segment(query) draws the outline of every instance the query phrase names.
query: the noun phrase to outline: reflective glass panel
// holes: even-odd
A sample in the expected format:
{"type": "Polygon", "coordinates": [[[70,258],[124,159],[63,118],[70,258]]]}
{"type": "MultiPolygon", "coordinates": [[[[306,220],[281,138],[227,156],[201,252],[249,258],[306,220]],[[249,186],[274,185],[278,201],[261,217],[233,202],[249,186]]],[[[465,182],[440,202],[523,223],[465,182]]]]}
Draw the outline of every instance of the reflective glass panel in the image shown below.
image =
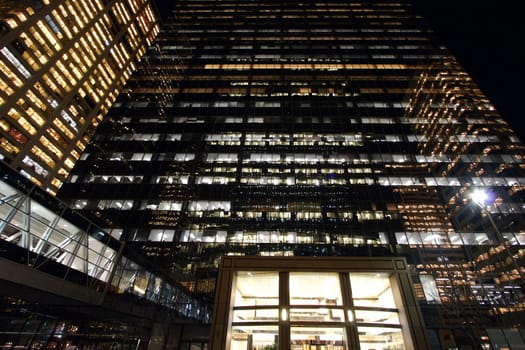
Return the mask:
{"type": "Polygon", "coordinates": [[[337,273],[327,273],[291,272],[289,276],[290,294],[290,305],[342,305],[341,289],[340,288],[339,277],[337,273]]]}
{"type": "Polygon", "coordinates": [[[267,308],[260,309],[256,309],[252,309],[234,310],[233,315],[233,322],[257,322],[278,321],[279,313],[278,309],[265,309],[267,308]]]}
{"type": "Polygon", "coordinates": [[[319,308],[291,308],[290,311],[290,321],[297,321],[320,322],[344,322],[344,313],[343,309],[319,308]]]}
{"type": "Polygon", "coordinates": [[[320,326],[316,327],[291,327],[290,334],[290,350],[342,350],[346,349],[346,345],[344,333],[344,329],[337,327],[325,327],[320,326]]]}
{"type": "Polygon", "coordinates": [[[396,308],[396,306],[392,292],[389,275],[385,273],[351,273],[350,277],[353,301],[355,306],[375,307],[386,308],[396,308]]]}
{"type": "Polygon", "coordinates": [[[355,321],[363,323],[376,323],[396,325],[400,324],[399,318],[397,312],[379,311],[371,311],[355,310],[355,321]]]}
{"type": "Polygon", "coordinates": [[[405,347],[401,329],[397,328],[369,327],[358,327],[358,331],[360,347],[363,350],[373,350],[401,349],[399,350],[405,349],[405,347]]]}
{"type": "Polygon", "coordinates": [[[238,271],[236,275],[236,281],[234,287],[235,294],[234,299],[234,307],[239,306],[279,305],[278,296],[279,298],[279,277],[277,272],[262,272],[238,271]]]}
{"type": "Polygon", "coordinates": [[[264,326],[258,325],[256,326],[233,326],[231,332],[231,337],[230,350],[276,350],[278,342],[278,326],[264,326]]]}

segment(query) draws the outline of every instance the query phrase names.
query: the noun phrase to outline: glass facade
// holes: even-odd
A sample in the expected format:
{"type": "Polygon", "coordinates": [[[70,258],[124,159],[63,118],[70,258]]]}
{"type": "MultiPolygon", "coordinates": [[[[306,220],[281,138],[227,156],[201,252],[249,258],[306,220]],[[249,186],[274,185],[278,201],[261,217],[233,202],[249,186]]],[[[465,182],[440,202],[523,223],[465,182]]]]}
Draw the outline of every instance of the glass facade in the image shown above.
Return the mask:
{"type": "Polygon", "coordinates": [[[389,261],[382,258],[364,258],[318,257],[313,265],[310,258],[284,257],[226,257],[219,274],[218,293],[215,305],[216,311],[212,327],[213,337],[210,341],[210,349],[254,350],[281,349],[303,350],[318,349],[336,350],[351,349],[428,349],[419,312],[408,312],[416,303],[407,271],[405,261],[398,259],[389,261]]]}
{"type": "Polygon", "coordinates": [[[188,323],[210,324],[212,306],[197,299],[179,284],[175,276],[164,273],[141,258],[139,254],[112,237],[92,222],[70,209],[64,204],[1,163],[2,179],[0,183],[0,296],[0,344],[3,349],[63,349],[70,345],[85,349],[126,349],[145,350],[151,340],[152,320],[164,317],[184,319],[188,323]],[[155,318],[139,309],[149,307],[155,309],[155,318]]]}
{"type": "Polygon", "coordinates": [[[405,348],[398,313],[398,307],[394,300],[390,283],[390,275],[383,273],[350,273],[351,291],[346,298],[347,304],[343,302],[339,278],[348,278],[337,273],[299,272],[290,272],[288,276],[273,272],[253,272],[238,271],[232,288],[235,292],[235,297],[233,302],[232,341],[230,348],[240,350],[251,349],[248,345],[249,335],[252,335],[252,348],[263,349],[277,340],[279,322],[290,322],[290,337],[291,349],[303,349],[303,345],[331,345],[335,349],[347,349],[345,330],[346,322],[355,322],[362,349],[366,349],[374,343],[381,343],[396,348],[405,348]],[[279,298],[279,277],[288,284],[289,302],[279,298]],[[268,333],[254,326],[253,322],[262,323],[274,323],[272,337],[268,337],[268,333]]]}
{"type": "Polygon", "coordinates": [[[24,188],[19,186],[20,182],[16,174],[5,172],[4,181],[0,181],[0,224],[2,256],[13,261],[17,261],[36,270],[41,270],[66,280],[71,280],[93,290],[101,291],[110,289],[112,293],[133,295],[172,309],[188,318],[208,322],[211,317],[207,305],[196,300],[170,276],[152,272],[157,268],[139,260],[133,250],[125,248],[123,242],[119,242],[93,223],[67,208],[65,204],[41,192],[35,187],[24,188]]]}
{"type": "Polygon", "coordinates": [[[129,0],[107,1],[101,0],[61,1],[38,0],[34,1],[3,1],[0,5],[0,123],[0,159],[49,192],[55,194],[83,152],[90,138],[135,68],[138,61],[159,31],[157,20],[149,0],[129,0]]]}
{"type": "MultiPolygon", "coordinates": [[[[175,3],[173,12],[106,116],[58,195],[116,238],[141,251],[146,258],[176,274],[194,295],[213,301],[219,258],[226,255],[293,256],[404,256],[413,269],[413,286],[429,329],[437,344],[449,342],[456,346],[490,344],[489,334],[523,327],[525,295],[524,146],[473,81],[407,2],[319,1],[182,0],[175,3]],[[490,194],[482,204],[472,200],[471,195],[478,188],[490,194]],[[446,341],[442,332],[452,330],[446,341]]],[[[331,316],[302,305],[288,317],[337,317],[337,306],[331,316]]],[[[358,331],[363,345],[375,336],[375,325],[362,324],[358,331]]],[[[300,324],[290,330],[300,344],[306,332],[300,324]]],[[[353,318],[374,319],[367,304],[353,318]]],[[[281,317],[281,311],[268,307],[260,317],[281,317]]],[[[235,317],[247,317],[253,311],[240,308],[235,317]]],[[[395,314],[384,311],[387,322],[394,322],[395,314]]],[[[337,338],[341,333],[334,327],[332,337],[337,338]]]]}

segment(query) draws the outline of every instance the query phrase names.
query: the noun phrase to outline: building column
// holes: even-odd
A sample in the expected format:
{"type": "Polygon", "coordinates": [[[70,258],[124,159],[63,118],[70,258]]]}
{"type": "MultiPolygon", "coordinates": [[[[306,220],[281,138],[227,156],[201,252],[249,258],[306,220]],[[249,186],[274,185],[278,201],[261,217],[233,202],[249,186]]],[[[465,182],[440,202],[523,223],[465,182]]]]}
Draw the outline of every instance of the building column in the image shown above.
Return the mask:
{"type": "Polygon", "coordinates": [[[148,345],[148,350],[164,350],[164,345],[166,341],[166,337],[168,333],[169,326],[163,323],[154,323],[151,329],[150,338],[148,345]]]}

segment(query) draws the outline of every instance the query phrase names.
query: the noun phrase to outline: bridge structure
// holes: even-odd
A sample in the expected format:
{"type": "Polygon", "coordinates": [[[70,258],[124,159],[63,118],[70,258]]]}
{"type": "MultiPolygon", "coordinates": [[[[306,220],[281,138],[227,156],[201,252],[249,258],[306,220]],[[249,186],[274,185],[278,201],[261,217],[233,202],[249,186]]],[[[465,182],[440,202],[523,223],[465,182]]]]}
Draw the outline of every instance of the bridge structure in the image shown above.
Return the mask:
{"type": "Polygon", "coordinates": [[[2,313],[0,320],[0,345],[5,349],[63,349],[73,346],[89,349],[161,349],[169,343],[178,346],[204,347],[211,316],[210,305],[193,297],[190,291],[177,282],[177,276],[162,270],[84,217],[15,172],[1,164],[0,191],[0,305],[2,313]]]}

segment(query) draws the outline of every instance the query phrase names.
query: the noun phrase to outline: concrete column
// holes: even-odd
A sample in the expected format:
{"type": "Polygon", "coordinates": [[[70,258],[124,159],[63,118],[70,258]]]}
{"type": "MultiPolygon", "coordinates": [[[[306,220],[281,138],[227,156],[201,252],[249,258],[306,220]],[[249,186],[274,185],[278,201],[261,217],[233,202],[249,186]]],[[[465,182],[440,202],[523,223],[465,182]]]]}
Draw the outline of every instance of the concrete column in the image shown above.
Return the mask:
{"type": "Polygon", "coordinates": [[[166,339],[166,338],[168,331],[168,327],[166,324],[160,323],[155,323],[152,327],[150,336],[150,340],[148,344],[148,350],[163,350],[166,339]]]}

